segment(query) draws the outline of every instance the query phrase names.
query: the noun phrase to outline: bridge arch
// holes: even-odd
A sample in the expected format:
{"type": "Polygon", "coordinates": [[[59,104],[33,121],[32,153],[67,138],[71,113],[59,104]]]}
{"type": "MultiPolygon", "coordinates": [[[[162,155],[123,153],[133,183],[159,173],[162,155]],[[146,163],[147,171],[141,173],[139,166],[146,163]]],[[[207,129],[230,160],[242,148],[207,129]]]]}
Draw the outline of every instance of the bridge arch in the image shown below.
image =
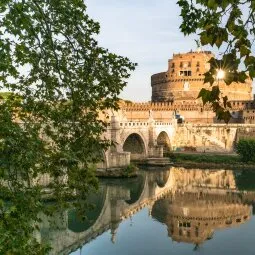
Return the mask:
{"type": "Polygon", "coordinates": [[[125,200],[125,202],[129,205],[135,204],[136,202],[140,200],[141,197],[144,190],[146,179],[144,175],[142,174],[141,174],[137,176],[135,180],[131,180],[132,182],[125,184],[128,185],[128,189],[130,190],[130,198],[129,200],[125,200]]]}
{"type": "Polygon", "coordinates": [[[170,139],[168,135],[165,131],[161,131],[158,136],[157,139],[157,145],[163,146],[164,153],[171,151],[171,144],[170,139]]]}
{"type": "Polygon", "coordinates": [[[131,160],[145,158],[147,154],[146,144],[145,141],[141,135],[137,133],[132,133],[128,135],[124,141],[123,146],[123,151],[130,152],[131,154],[131,160]]]}
{"type": "Polygon", "coordinates": [[[168,183],[170,176],[170,171],[160,171],[156,177],[156,182],[158,186],[158,187],[163,188],[164,188],[167,183],[168,183]]]}
{"type": "Polygon", "coordinates": [[[98,192],[92,194],[88,197],[87,202],[91,205],[93,205],[93,208],[87,210],[86,218],[85,220],[79,215],[77,210],[76,209],[72,209],[68,211],[68,230],[74,233],[80,233],[84,232],[88,230],[97,222],[101,215],[106,203],[107,188],[103,186],[101,186],[98,192]]]}

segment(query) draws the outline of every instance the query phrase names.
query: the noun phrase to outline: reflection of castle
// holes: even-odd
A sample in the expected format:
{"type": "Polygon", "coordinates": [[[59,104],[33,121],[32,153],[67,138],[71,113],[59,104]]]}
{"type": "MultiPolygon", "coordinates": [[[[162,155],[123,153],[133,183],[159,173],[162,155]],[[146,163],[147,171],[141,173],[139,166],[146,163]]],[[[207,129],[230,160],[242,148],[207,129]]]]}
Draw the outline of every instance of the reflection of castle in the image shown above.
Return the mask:
{"type": "Polygon", "coordinates": [[[202,244],[206,239],[211,239],[215,229],[237,226],[245,222],[250,219],[251,211],[251,206],[247,205],[223,201],[221,199],[225,200],[223,196],[215,196],[212,194],[205,195],[197,193],[178,193],[173,197],[158,200],[153,207],[152,216],[168,226],[168,235],[174,240],[180,242],[185,242],[197,244],[202,244]]]}
{"type": "Polygon", "coordinates": [[[176,191],[170,195],[156,201],[152,210],[152,216],[161,222],[166,224],[168,228],[168,234],[174,241],[193,243],[197,245],[202,243],[206,240],[212,238],[215,229],[237,226],[249,220],[251,214],[252,206],[243,203],[242,197],[237,193],[235,179],[232,171],[218,170],[220,171],[198,170],[186,170],[182,168],[173,168],[172,170],[176,185],[176,191]]]}
{"type": "MultiPolygon", "coordinates": [[[[187,170],[183,168],[172,168],[168,171],[143,172],[139,178],[127,181],[120,184],[119,181],[103,184],[98,197],[93,199],[96,203],[95,211],[88,218],[89,222],[85,224],[80,222],[68,212],[64,213],[62,226],[59,222],[57,228],[52,228],[49,224],[49,219],[42,217],[43,221],[41,225],[41,235],[40,239],[43,241],[50,241],[53,247],[52,254],[68,254],[94,239],[106,231],[111,230],[111,239],[113,243],[118,242],[118,228],[121,221],[132,216],[145,207],[149,208],[150,214],[159,221],[167,225],[168,229],[168,234],[173,240],[192,243],[199,244],[211,238],[215,229],[224,228],[231,226],[236,226],[245,222],[250,219],[251,211],[251,206],[245,204],[255,200],[255,192],[241,192],[237,190],[234,176],[232,171],[218,170],[220,171],[200,170],[187,170]]],[[[53,221],[57,221],[54,217],[53,221]]]]}

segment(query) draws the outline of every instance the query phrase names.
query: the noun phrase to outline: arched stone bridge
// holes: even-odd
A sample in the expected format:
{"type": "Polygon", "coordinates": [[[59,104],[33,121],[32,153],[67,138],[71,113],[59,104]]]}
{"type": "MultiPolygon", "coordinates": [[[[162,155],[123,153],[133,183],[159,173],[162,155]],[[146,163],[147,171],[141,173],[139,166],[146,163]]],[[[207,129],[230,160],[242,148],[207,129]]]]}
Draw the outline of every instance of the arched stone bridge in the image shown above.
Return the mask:
{"type": "Polygon", "coordinates": [[[125,166],[129,164],[131,159],[132,160],[150,158],[162,158],[164,151],[170,151],[172,148],[172,140],[174,136],[176,128],[176,121],[163,122],[155,121],[151,118],[146,121],[135,121],[121,120],[120,122],[116,116],[112,116],[111,121],[108,126],[107,131],[104,135],[104,138],[111,140],[115,145],[105,152],[105,162],[98,167],[103,168],[120,167],[125,166]]]}
{"type": "Polygon", "coordinates": [[[165,152],[178,149],[180,150],[191,149],[195,149],[196,151],[213,152],[232,152],[234,148],[235,143],[238,139],[238,134],[240,130],[255,130],[255,124],[195,124],[193,123],[177,124],[177,120],[173,118],[168,121],[155,121],[151,116],[147,119],[133,121],[112,115],[111,119],[104,137],[112,141],[115,145],[105,152],[105,162],[98,167],[101,168],[106,168],[121,167],[129,165],[130,160],[136,160],[150,158],[162,158],[164,153],[165,152]]]}

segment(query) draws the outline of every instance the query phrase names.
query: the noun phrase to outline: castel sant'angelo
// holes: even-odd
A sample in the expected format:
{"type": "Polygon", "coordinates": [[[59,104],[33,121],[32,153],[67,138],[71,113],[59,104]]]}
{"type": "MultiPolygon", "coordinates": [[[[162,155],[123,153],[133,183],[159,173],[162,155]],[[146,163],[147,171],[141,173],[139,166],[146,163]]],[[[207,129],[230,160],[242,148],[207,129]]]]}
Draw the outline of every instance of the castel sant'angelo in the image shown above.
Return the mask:
{"type": "MultiPolygon", "coordinates": [[[[204,79],[203,74],[209,70],[210,66],[208,62],[213,56],[212,52],[206,51],[202,52],[192,52],[181,54],[174,54],[172,59],[168,60],[168,71],[156,74],[151,77],[152,95],[152,102],[173,102],[183,100],[190,100],[195,101],[200,90],[203,88],[210,89],[210,84],[204,84],[204,79]]],[[[243,84],[233,83],[228,86],[221,80],[219,80],[219,86],[222,93],[228,96],[229,100],[238,100],[245,101],[252,99],[252,83],[250,80],[243,84]]]]}
{"type": "MultiPolygon", "coordinates": [[[[149,113],[153,112],[153,118],[161,121],[169,117],[169,111],[174,112],[183,117],[186,122],[195,123],[214,123],[218,122],[216,117],[209,105],[203,106],[201,99],[197,98],[199,93],[202,88],[211,89],[210,85],[204,83],[204,73],[210,69],[210,65],[208,62],[214,55],[209,51],[199,51],[178,54],[174,54],[172,59],[168,59],[168,67],[167,71],[152,75],[151,80],[152,93],[151,102],[145,103],[126,103],[121,107],[126,113],[128,118],[133,120],[147,118],[149,113]]],[[[255,115],[255,105],[252,93],[252,81],[248,79],[245,83],[233,83],[227,86],[222,79],[217,79],[217,83],[223,96],[226,95],[231,103],[232,123],[255,123],[254,117],[255,115]]]]}

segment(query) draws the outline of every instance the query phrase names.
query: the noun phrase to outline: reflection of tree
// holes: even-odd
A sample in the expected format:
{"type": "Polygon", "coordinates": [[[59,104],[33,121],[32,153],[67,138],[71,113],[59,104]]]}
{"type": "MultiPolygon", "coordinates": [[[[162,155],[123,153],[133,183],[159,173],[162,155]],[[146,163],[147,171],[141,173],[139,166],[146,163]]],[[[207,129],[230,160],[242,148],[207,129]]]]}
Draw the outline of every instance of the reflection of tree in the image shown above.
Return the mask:
{"type": "Polygon", "coordinates": [[[245,170],[241,171],[235,172],[235,177],[237,188],[240,190],[255,191],[255,172],[251,170],[245,170]]]}

